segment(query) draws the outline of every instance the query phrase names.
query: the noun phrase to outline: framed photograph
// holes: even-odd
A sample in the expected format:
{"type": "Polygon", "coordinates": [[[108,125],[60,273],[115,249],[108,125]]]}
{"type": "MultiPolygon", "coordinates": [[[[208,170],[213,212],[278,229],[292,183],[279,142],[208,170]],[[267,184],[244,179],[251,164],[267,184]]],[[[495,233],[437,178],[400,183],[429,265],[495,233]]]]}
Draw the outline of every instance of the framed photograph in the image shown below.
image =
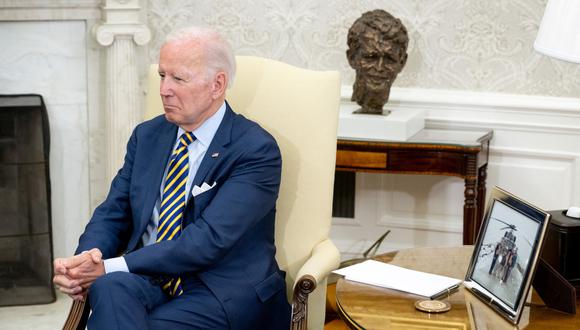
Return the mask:
{"type": "Polygon", "coordinates": [[[476,296],[513,324],[518,324],[531,284],[549,221],[550,215],[546,212],[510,193],[497,187],[493,187],[487,206],[485,214],[466,276],[464,286],[476,296]]]}

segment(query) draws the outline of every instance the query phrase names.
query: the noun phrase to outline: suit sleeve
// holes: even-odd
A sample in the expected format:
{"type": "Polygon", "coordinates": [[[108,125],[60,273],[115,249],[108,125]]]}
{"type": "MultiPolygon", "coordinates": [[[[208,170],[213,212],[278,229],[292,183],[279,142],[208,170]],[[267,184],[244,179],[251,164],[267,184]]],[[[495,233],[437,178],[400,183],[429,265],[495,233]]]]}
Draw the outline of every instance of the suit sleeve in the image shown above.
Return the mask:
{"type": "Polygon", "coordinates": [[[165,241],[146,246],[124,256],[130,272],[150,275],[171,274],[180,274],[199,271],[219,261],[236,243],[244,235],[269,213],[274,211],[279,189],[281,172],[281,158],[279,149],[274,139],[262,130],[256,127],[241,143],[245,149],[211,201],[196,220],[187,226],[177,240],[165,241]]]}
{"type": "Polygon", "coordinates": [[[91,219],[85,229],[79,240],[79,244],[75,254],[94,248],[99,248],[103,254],[103,258],[110,258],[116,256],[124,247],[128,240],[132,224],[132,220],[129,196],[131,178],[135,151],[137,147],[137,131],[140,127],[137,126],[129,139],[123,165],[113,180],[106,200],[96,208],[91,219]]]}

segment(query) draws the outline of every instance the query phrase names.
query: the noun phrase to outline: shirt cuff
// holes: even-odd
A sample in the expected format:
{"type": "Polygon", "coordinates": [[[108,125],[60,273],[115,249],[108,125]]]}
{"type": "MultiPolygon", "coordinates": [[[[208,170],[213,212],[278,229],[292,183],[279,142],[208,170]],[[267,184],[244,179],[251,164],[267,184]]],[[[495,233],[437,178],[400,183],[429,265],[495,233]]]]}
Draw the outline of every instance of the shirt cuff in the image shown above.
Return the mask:
{"type": "Polygon", "coordinates": [[[124,258],[125,257],[114,257],[116,258],[105,259],[104,261],[105,273],[109,273],[119,271],[125,272],[129,272],[129,270],[126,262],[124,258]]]}

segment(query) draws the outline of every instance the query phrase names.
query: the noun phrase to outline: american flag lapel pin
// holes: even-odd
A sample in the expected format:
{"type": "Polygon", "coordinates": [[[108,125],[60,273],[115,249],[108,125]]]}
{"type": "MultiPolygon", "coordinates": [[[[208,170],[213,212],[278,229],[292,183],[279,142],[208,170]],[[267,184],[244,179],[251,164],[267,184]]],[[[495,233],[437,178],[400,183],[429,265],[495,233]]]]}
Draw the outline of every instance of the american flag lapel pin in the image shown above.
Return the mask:
{"type": "Polygon", "coordinates": [[[213,153],[212,153],[211,157],[213,158],[217,158],[219,155],[219,153],[217,152],[213,153]]]}

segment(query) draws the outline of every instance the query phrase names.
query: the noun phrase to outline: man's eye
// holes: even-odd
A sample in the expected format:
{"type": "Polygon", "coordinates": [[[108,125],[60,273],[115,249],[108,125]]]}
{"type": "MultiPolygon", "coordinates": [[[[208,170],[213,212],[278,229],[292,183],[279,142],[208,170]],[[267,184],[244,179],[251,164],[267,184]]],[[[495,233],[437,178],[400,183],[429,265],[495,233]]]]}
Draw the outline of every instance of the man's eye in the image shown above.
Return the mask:
{"type": "Polygon", "coordinates": [[[387,63],[391,63],[398,62],[395,59],[390,56],[386,55],[382,57],[383,61],[383,62],[387,63]]]}
{"type": "Polygon", "coordinates": [[[162,80],[165,78],[165,73],[163,73],[159,72],[159,75],[162,80]]]}
{"type": "Polygon", "coordinates": [[[184,79],[180,77],[176,76],[174,76],[173,79],[179,82],[185,81],[184,80],[184,79]]]}

